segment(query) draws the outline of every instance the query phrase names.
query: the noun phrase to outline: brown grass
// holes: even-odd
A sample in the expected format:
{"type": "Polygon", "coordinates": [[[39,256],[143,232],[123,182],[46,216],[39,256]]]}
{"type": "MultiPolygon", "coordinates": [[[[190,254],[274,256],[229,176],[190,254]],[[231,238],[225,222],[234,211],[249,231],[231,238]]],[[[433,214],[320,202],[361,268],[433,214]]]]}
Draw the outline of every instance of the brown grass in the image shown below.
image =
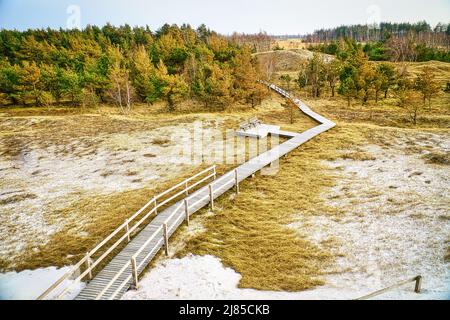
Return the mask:
{"type": "Polygon", "coordinates": [[[245,288],[252,288],[264,290],[275,290],[294,291],[307,289],[324,283],[321,277],[334,260],[328,249],[333,245],[333,241],[323,242],[319,247],[306,239],[302,231],[291,229],[288,225],[296,221],[297,215],[310,215],[327,213],[331,216],[339,216],[343,214],[325,205],[320,196],[322,192],[334,185],[334,177],[329,175],[323,166],[322,160],[329,159],[331,153],[339,157],[342,151],[354,144],[358,144],[362,139],[358,133],[358,128],[345,126],[334,129],[318,137],[292,153],[287,160],[282,160],[280,170],[276,176],[258,176],[242,183],[240,196],[235,197],[231,195],[221,198],[217,204],[218,208],[214,215],[201,214],[195,219],[201,219],[207,231],[191,239],[179,254],[181,256],[190,253],[201,255],[211,254],[221,258],[225,266],[231,267],[243,276],[238,286],[245,288]]]}
{"type": "Polygon", "coordinates": [[[170,139],[164,138],[157,138],[152,140],[152,143],[156,145],[160,145],[162,146],[166,145],[171,142],[170,139]]]}
{"type": "Polygon", "coordinates": [[[30,193],[22,193],[24,194],[20,194],[16,195],[3,199],[0,200],[0,205],[3,205],[15,203],[29,199],[34,199],[38,197],[34,194],[30,193]]]}
{"type": "Polygon", "coordinates": [[[446,153],[436,152],[430,152],[430,153],[423,156],[422,156],[426,161],[426,162],[430,164],[445,165],[449,165],[450,163],[450,154],[446,153]]]}
{"type": "Polygon", "coordinates": [[[356,151],[355,152],[351,152],[343,154],[342,157],[343,159],[348,160],[348,159],[358,161],[371,161],[376,160],[376,157],[366,152],[356,151]]]}
{"type": "MultiPolygon", "coordinates": [[[[338,122],[338,126],[331,131],[316,138],[292,153],[288,159],[282,161],[280,171],[276,176],[260,176],[242,183],[240,196],[234,198],[230,193],[217,201],[215,215],[209,215],[205,209],[195,216],[194,220],[201,221],[207,231],[193,237],[177,255],[182,256],[188,253],[204,255],[211,254],[221,258],[225,265],[233,268],[242,275],[240,287],[270,290],[296,291],[323,284],[323,275],[334,259],[329,248],[335,245],[332,240],[316,244],[308,240],[302,231],[292,229],[287,225],[297,221],[298,215],[328,214],[338,219],[343,213],[325,205],[320,195],[335,184],[335,178],[324,167],[321,161],[342,158],[358,160],[373,160],[373,156],[358,150],[358,146],[368,142],[388,146],[400,126],[406,130],[431,130],[448,128],[450,121],[448,110],[449,96],[441,95],[432,110],[420,118],[418,127],[413,127],[395,106],[395,101],[387,99],[374,106],[364,108],[355,104],[349,109],[343,99],[305,99],[314,110],[338,122]]],[[[192,122],[198,119],[216,119],[220,117],[225,128],[235,128],[239,122],[256,115],[265,122],[282,125],[285,130],[302,131],[316,125],[314,121],[296,114],[294,124],[289,124],[289,111],[281,106],[283,99],[273,95],[257,109],[236,107],[226,112],[217,113],[201,111],[195,114],[179,112],[167,114],[163,106],[138,106],[131,115],[124,116],[111,109],[103,107],[93,110],[89,114],[55,109],[50,117],[40,109],[10,109],[2,110],[7,116],[0,121],[1,140],[6,148],[0,151],[5,156],[18,155],[35,146],[64,145],[76,138],[95,150],[99,134],[123,133],[150,130],[158,127],[192,122]],[[29,130],[30,118],[40,119],[29,130]]],[[[61,210],[60,215],[70,217],[76,214],[76,219],[87,222],[81,227],[74,220],[63,230],[54,235],[48,243],[34,250],[27,248],[26,253],[15,266],[16,271],[49,266],[62,266],[74,263],[158,192],[201,170],[201,168],[193,168],[176,179],[152,187],[83,199],[61,210]],[[80,232],[86,232],[89,236],[81,236],[80,232]]],[[[172,241],[179,241],[185,237],[186,227],[181,227],[172,241]]],[[[7,262],[0,261],[0,269],[9,269],[7,262]]],[[[219,175],[231,166],[219,166],[219,175]]],[[[304,97],[304,92],[297,92],[300,97],[304,97]]]]}

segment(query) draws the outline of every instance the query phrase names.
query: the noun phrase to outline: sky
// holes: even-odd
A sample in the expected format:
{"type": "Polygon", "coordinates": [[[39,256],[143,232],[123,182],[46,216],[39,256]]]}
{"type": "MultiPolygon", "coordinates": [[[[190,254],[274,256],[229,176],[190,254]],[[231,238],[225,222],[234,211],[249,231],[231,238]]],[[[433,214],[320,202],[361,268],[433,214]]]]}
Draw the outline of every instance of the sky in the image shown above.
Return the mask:
{"type": "Polygon", "coordinates": [[[148,26],[154,31],[166,23],[188,23],[195,28],[204,22],[211,29],[224,34],[230,34],[234,31],[248,33],[263,31],[276,35],[291,34],[305,34],[321,28],[333,27],[345,24],[362,24],[386,21],[393,22],[414,22],[426,20],[433,26],[440,22],[450,23],[450,0],[309,0],[224,0],[218,1],[208,0],[52,0],[0,0],[0,28],[24,30],[31,28],[82,28],[88,24],[102,26],[109,22],[114,25],[121,25],[127,23],[132,26],[148,26]]]}

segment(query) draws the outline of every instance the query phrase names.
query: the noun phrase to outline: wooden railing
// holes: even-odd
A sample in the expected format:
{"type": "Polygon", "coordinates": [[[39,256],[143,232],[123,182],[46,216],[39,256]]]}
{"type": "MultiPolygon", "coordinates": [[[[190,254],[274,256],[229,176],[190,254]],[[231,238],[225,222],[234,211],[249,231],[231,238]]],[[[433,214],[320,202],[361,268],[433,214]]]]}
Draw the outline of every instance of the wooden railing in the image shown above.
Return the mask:
{"type": "Polygon", "coordinates": [[[361,297],[355,300],[366,300],[385,293],[392,290],[396,289],[409,283],[413,283],[414,281],[415,285],[414,292],[417,293],[421,293],[422,276],[419,275],[411,279],[405,280],[384,289],[382,289],[368,295],[361,297]]]}
{"type": "Polygon", "coordinates": [[[63,298],[75,284],[86,278],[90,280],[93,278],[93,272],[96,267],[108,257],[113,250],[117,248],[126,241],[129,242],[132,236],[139,228],[144,226],[144,222],[147,221],[150,216],[158,214],[158,210],[176,199],[182,195],[187,195],[195,188],[210,179],[216,180],[216,166],[212,166],[174,186],[158,195],[154,197],[138,211],[134,214],[90,251],[66,273],[60,278],[56,282],[36,299],[41,300],[48,298],[51,293],[55,293],[65,281],[73,277],[78,273],[80,273],[75,279],[60,292],[56,294],[54,298],[59,299],[63,298]],[[92,257],[102,249],[108,248],[93,262],[92,257]],[[124,231],[123,235],[111,245],[107,247],[106,246],[111,240],[120,235],[124,231]],[[181,187],[184,189],[164,199],[163,198],[181,187]],[[202,177],[199,181],[192,183],[195,179],[202,177]],[[84,264],[84,271],[79,272],[84,264]],[[131,226],[131,222],[135,223],[131,226]]]}
{"type": "MultiPolygon", "coordinates": [[[[192,209],[199,209],[198,205],[208,199],[212,210],[214,207],[214,200],[217,193],[230,189],[230,184],[234,185],[236,189],[236,193],[239,193],[239,183],[237,170],[232,171],[216,180],[216,167],[213,166],[180,183],[158,195],[154,197],[142,208],[127,220],[94,248],[90,251],[76,264],[37,299],[41,300],[47,298],[59,288],[64,281],[69,279],[81,270],[81,266],[85,265],[85,270],[78,275],[73,282],[63,289],[62,292],[57,294],[56,298],[60,299],[69,291],[72,286],[86,278],[93,279],[93,269],[104,261],[109,254],[126,240],[130,242],[132,235],[138,231],[138,228],[142,228],[149,217],[158,214],[159,209],[164,206],[184,195],[186,196],[165,221],[152,234],[130,259],[122,267],[111,279],[107,286],[95,297],[100,300],[114,284],[125,272],[129,268],[131,268],[131,274],[124,279],[108,299],[114,299],[130,281],[137,287],[138,283],[139,270],[147,260],[155,251],[159,249],[159,245],[155,245],[146,255],[138,265],[137,257],[144,252],[144,251],[155,238],[162,233],[162,240],[165,248],[166,254],[168,254],[169,236],[172,229],[168,230],[168,222],[183,209],[185,214],[180,214],[175,223],[171,224],[171,228],[176,228],[180,219],[185,219],[189,225],[189,216],[192,209]],[[189,197],[189,192],[211,178],[215,181],[208,185],[209,192],[201,198],[192,203],[193,197],[189,197]],[[125,233],[98,258],[94,262],[90,259],[96,253],[115,237],[119,237],[120,232],[125,230],[125,233]],[[164,200],[165,197],[181,187],[184,188],[164,200]],[[136,221],[144,212],[145,214],[134,225],[130,227],[131,223],[136,221]],[[196,179],[204,175],[206,175],[198,181],[191,183],[196,179]]],[[[260,81],[287,98],[291,99],[290,94],[274,85],[260,81]]]]}
{"type": "Polygon", "coordinates": [[[139,270],[147,263],[148,258],[154,254],[158,250],[159,246],[155,245],[141,260],[139,264],[137,263],[138,259],[137,259],[152,242],[158,236],[162,233],[163,245],[165,249],[165,254],[169,255],[169,236],[172,230],[173,229],[169,229],[168,223],[178,214],[181,215],[172,224],[171,228],[176,228],[180,219],[185,220],[189,226],[189,220],[191,208],[195,208],[199,204],[208,199],[211,209],[214,210],[214,202],[215,194],[223,190],[228,190],[232,183],[235,187],[236,194],[239,194],[239,183],[237,170],[235,170],[227,174],[226,174],[208,185],[209,193],[191,204],[191,198],[185,198],[153,233],[131,258],[118,272],[95,298],[97,300],[102,299],[107,292],[114,284],[127,270],[131,268],[131,273],[123,280],[112,294],[107,298],[111,300],[115,299],[117,296],[130,281],[132,282],[134,287],[138,287],[139,270]],[[214,186],[221,184],[218,188],[214,186]],[[222,182],[227,179],[229,181],[222,182]],[[182,212],[185,214],[180,214],[182,212]]]}

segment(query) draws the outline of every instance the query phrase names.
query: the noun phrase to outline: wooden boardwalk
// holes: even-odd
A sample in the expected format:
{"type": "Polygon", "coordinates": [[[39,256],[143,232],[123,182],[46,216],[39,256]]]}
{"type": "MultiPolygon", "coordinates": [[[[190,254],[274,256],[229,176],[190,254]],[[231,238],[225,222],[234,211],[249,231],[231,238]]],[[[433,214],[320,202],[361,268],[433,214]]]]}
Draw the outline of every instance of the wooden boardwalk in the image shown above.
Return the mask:
{"type": "Polygon", "coordinates": [[[261,154],[220,177],[216,179],[207,186],[201,188],[182,200],[177,202],[160,213],[146,226],[95,276],[77,296],[76,300],[109,299],[119,299],[136,281],[135,277],[141,273],[160,250],[168,245],[167,239],[171,236],[184,221],[189,221],[189,216],[209,205],[213,206],[214,200],[233,188],[238,188],[237,184],[251,176],[265,167],[275,162],[281,157],[289,153],[314,137],[334,127],[334,123],[314,112],[297,99],[291,99],[288,93],[273,85],[265,83],[273,90],[294,102],[302,112],[317,121],[319,125],[302,133],[293,133],[281,131],[271,134],[279,134],[290,139],[268,151],[261,154]]]}

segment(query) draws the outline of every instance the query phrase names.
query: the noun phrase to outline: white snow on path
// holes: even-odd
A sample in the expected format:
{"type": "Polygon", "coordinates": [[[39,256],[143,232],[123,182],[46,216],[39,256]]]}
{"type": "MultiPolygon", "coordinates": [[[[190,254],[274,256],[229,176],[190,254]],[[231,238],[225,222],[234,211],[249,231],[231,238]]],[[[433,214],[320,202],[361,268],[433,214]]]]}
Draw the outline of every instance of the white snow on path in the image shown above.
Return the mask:
{"type": "MultiPolygon", "coordinates": [[[[251,289],[241,289],[237,287],[241,276],[232,269],[224,267],[219,258],[212,256],[198,256],[190,255],[181,259],[171,259],[160,262],[157,266],[148,272],[140,282],[138,291],[128,291],[121,300],[167,300],[182,300],[186,299],[197,300],[211,299],[216,300],[345,300],[359,298],[369,292],[348,289],[331,284],[300,292],[291,292],[262,291],[251,289]]],[[[414,282],[397,290],[379,297],[379,299],[445,299],[441,292],[435,292],[429,291],[424,287],[422,294],[413,293],[414,282]]]]}
{"type": "MultiPolygon", "coordinates": [[[[55,267],[51,267],[34,270],[26,270],[19,273],[15,272],[9,272],[4,274],[0,274],[0,300],[34,300],[71,268],[72,267],[65,267],[58,269],[55,267]]],[[[72,290],[65,296],[65,299],[72,299],[80,292],[83,287],[83,284],[79,284],[74,286],[72,290]]],[[[69,284],[70,280],[68,280],[60,286],[63,288],[69,284]]]]}

